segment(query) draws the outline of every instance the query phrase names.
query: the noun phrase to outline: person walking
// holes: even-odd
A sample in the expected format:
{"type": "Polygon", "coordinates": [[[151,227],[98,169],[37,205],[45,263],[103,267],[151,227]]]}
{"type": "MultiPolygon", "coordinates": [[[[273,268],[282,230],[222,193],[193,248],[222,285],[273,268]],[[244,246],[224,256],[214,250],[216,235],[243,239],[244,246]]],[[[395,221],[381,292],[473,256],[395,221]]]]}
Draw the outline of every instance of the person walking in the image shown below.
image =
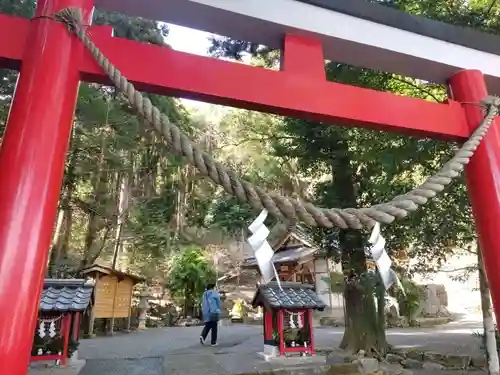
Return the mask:
{"type": "Polygon", "coordinates": [[[202,297],[202,311],[204,323],[204,326],[200,336],[200,342],[203,346],[210,331],[211,334],[211,346],[217,346],[218,324],[221,313],[221,300],[219,295],[215,289],[215,284],[208,284],[206,289],[202,297]]]}

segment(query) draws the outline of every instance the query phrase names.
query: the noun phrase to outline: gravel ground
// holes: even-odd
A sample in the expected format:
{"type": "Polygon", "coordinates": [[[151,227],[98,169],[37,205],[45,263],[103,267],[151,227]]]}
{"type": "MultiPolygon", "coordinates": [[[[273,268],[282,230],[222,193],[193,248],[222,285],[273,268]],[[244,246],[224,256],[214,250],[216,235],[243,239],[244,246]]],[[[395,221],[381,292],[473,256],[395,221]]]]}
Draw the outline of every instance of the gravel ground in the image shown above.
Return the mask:
{"type": "MultiPolygon", "coordinates": [[[[262,330],[261,326],[245,325],[231,325],[220,328],[219,346],[215,348],[201,346],[198,341],[200,327],[180,327],[153,329],[147,331],[127,334],[117,334],[112,337],[101,337],[82,341],[79,351],[79,357],[88,360],[80,375],[221,375],[235,373],[244,373],[271,368],[270,364],[259,359],[255,353],[262,350],[262,330]]],[[[391,344],[402,347],[422,348],[443,353],[455,353],[475,355],[480,354],[479,341],[472,333],[481,330],[482,324],[478,319],[472,318],[451,323],[441,327],[421,329],[389,329],[387,333],[388,340],[391,344]]],[[[318,328],[315,332],[316,346],[320,348],[338,347],[344,328],[318,328]]],[[[434,375],[424,373],[418,375],[434,375]]],[[[447,373],[439,371],[435,374],[447,373]]]]}

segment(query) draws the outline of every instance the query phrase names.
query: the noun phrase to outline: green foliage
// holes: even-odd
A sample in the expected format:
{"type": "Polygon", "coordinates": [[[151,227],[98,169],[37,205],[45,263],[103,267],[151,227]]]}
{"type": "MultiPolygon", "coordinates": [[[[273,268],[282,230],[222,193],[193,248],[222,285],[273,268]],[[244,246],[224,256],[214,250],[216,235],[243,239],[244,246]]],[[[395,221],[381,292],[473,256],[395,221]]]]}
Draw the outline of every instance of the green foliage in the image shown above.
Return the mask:
{"type": "Polygon", "coordinates": [[[202,250],[195,247],[189,247],[184,249],[177,255],[172,258],[166,285],[172,296],[184,299],[189,299],[191,302],[200,300],[207,283],[215,281],[215,273],[213,268],[206,258],[202,250]]]}
{"type": "Polygon", "coordinates": [[[148,42],[152,44],[163,45],[165,44],[163,38],[168,35],[168,27],[164,24],[138,17],[128,17],[118,13],[112,13],[103,11],[96,9],[93,16],[93,24],[108,24],[113,26],[114,32],[114,36],[143,42],[148,42]]]}
{"type": "Polygon", "coordinates": [[[402,278],[401,281],[403,288],[404,292],[399,290],[396,292],[396,296],[399,306],[401,316],[405,316],[411,324],[414,319],[418,310],[420,305],[420,301],[421,291],[418,285],[410,279],[406,278],[402,278]]]}
{"type": "MultiPolygon", "coordinates": [[[[80,88],[71,143],[68,155],[59,208],[60,223],[52,245],[50,264],[50,274],[55,277],[75,275],[84,267],[96,262],[111,265],[116,256],[118,267],[138,273],[161,282],[166,271],[169,255],[191,240],[184,238],[184,228],[194,223],[203,222],[207,207],[205,195],[211,195],[213,188],[197,178],[193,170],[180,157],[170,154],[163,141],[144,126],[143,122],[137,118],[127,101],[112,88],[91,84],[82,84],[80,88]]],[[[168,29],[164,24],[145,19],[97,10],[94,14],[93,24],[107,24],[113,27],[115,36],[165,46],[164,38],[168,33],[168,29]]],[[[202,124],[194,122],[189,114],[176,99],[147,94],[148,98],[193,138],[199,137],[205,130],[202,124]]],[[[0,134],[1,138],[18,73],[0,69],[0,134]]],[[[0,0],[0,12],[23,17],[32,17],[35,0],[0,0]]]]}
{"type": "MultiPolygon", "coordinates": [[[[272,144],[280,134],[276,134],[280,119],[275,116],[244,110],[234,110],[222,115],[219,121],[220,140],[218,146],[214,151],[215,155],[225,164],[230,166],[241,176],[248,181],[252,182],[261,187],[271,191],[280,186],[284,188],[291,185],[290,173],[293,166],[286,161],[276,158],[270,151],[272,144]]],[[[230,197],[223,193],[210,198],[210,203],[207,208],[207,213],[205,225],[222,229],[224,233],[231,235],[245,233],[248,225],[258,213],[247,204],[241,204],[234,197],[230,197]]],[[[265,224],[272,225],[273,219],[269,218],[265,224]]]]}
{"type": "Polygon", "coordinates": [[[32,16],[34,12],[35,6],[35,0],[4,0],[0,2],[0,12],[5,14],[18,16],[19,17],[28,18],[32,16]]]}
{"type": "Polygon", "coordinates": [[[277,331],[273,331],[272,336],[272,338],[276,346],[280,345],[279,344],[280,338],[280,333],[277,331]]]}
{"type": "MultiPolygon", "coordinates": [[[[318,177],[327,174],[332,176],[315,185],[315,202],[325,207],[354,207],[365,206],[389,200],[394,196],[410,190],[438,168],[451,154],[453,145],[430,140],[405,137],[393,134],[321,124],[287,118],[283,121],[282,130],[290,138],[275,143],[275,153],[281,157],[296,157],[301,168],[318,177]],[[354,200],[347,200],[346,195],[350,190],[354,200]],[[334,182],[342,176],[344,182],[339,185],[334,182]]],[[[422,260],[419,264],[421,269],[438,265],[444,260],[453,246],[463,246],[474,237],[474,229],[471,225],[469,205],[464,186],[459,180],[450,192],[439,196],[407,219],[385,229],[384,234],[388,241],[388,249],[404,249],[411,246],[411,255],[422,260]],[[435,258],[429,263],[429,254],[435,258]]],[[[339,82],[415,96],[419,93],[425,98],[429,96],[428,91],[433,90],[432,96],[443,98],[444,91],[432,85],[423,86],[420,93],[417,84],[407,79],[402,82],[400,78],[387,74],[331,63],[327,68],[329,78],[339,82]]],[[[336,237],[336,230],[322,230],[323,235],[336,237]]]]}
{"type": "Polygon", "coordinates": [[[139,202],[135,207],[129,222],[128,228],[133,235],[133,241],[134,247],[141,249],[141,253],[152,255],[154,259],[160,259],[169,254],[172,250],[173,234],[166,224],[169,222],[175,213],[175,208],[171,203],[175,198],[175,192],[171,189],[167,189],[159,196],[139,202]]]}
{"type": "Polygon", "coordinates": [[[328,277],[323,277],[323,281],[327,282],[330,286],[330,289],[331,293],[342,293],[344,292],[345,284],[345,279],[343,274],[338,272],[330,272],[330,276],[328,277]]]}
{"type": "Polygon", "coordinates": [[[223,196],[214,203],[210,208],[208,216],[207,225],[214,225],[220,228],[227,233],[237,234],[244,230],[255,217],[255,211],[249,204],[240,204],[235,197],[231,197],[223,196]]]}

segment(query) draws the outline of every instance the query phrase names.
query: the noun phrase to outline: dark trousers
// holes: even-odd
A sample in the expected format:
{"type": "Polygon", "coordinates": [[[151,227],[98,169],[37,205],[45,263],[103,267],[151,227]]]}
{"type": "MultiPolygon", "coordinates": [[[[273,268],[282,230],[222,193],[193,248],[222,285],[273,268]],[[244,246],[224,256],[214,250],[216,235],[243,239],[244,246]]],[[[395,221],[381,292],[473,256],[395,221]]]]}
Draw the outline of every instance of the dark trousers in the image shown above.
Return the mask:
{"type": "Polygon", "coordinates": [[[208,321],[210,322],[205,322],[204,327],[201,333],[202,338],[205,340],[207,337],[209,332],[211,332],[211,344],[213,345],[217,343],[218,326],[218,322],[216,321],[208,321]]]}

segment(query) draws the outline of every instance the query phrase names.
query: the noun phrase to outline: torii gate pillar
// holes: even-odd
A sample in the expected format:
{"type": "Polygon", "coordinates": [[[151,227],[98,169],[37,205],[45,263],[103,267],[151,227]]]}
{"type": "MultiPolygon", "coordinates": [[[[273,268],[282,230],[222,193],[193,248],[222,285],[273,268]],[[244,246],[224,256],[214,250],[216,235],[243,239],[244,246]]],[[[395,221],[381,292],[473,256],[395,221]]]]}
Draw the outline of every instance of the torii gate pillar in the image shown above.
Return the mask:
{"type": "Polygon", "coordinates": [[[64,169],[65,156],[67,151],[80,78],[79,65],[79,55],[85,47],[76,38],[72,37],[64,25],[45,18],[66,7],[77,7],[86,11],[86,22],[90,22],[93,5],[92,0],[38,0],[37,9],[30,28],[29,47],[25,49],[19,78],[14,97],[0,154],[0,302],[0,374],[25,375],[28,368],[38,306],[51,239],[64,169]]]}
{"type": "MultiPolygon", "coordinates": [[[[465,169],[468,190],[475,220],[479,243],[493,303],[498,321],[500,321],[500,193],[500,130],[497,119],[495,124],[491,127],[465,169]]],[[[471,131],[475,130],[484,117],[484,111],[474,103],[478,103],[488,95],[487,87],[482,73],[476,70],[463,70],[452,76],[449,80],[449,97],[454,100],[464,102],[464,109],[467,122],[471,131]]]]}

